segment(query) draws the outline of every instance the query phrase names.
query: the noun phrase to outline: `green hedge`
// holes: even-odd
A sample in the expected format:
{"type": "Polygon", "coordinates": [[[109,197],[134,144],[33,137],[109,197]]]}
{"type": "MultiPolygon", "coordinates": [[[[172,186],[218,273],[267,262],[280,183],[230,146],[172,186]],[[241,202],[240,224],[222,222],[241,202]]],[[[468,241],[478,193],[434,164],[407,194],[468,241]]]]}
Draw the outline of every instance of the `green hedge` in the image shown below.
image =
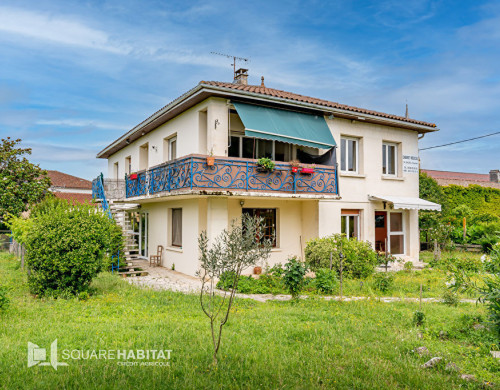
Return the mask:
{"type": "Polygon", "coordinates": [[[28,281],[32,294],[45,295],[76,294],[87,290],[93,278],[104,268],[108,266],[107,258],[123,246],[121,230],[116,223],[94,207],[89,205],[71,205],[64,201],[52,200],[47,200],[32,210],[32,222],[25,241],[26,249],[26,263],[29,270],[28,281]]]}

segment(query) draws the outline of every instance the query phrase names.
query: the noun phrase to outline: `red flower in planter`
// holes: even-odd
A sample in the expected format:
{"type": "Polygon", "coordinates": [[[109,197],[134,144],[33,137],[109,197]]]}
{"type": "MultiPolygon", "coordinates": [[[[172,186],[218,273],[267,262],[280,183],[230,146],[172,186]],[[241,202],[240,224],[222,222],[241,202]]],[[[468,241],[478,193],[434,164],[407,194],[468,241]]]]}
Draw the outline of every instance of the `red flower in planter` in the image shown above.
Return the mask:
{"type": "Polygon", "coordinates": [[[135,174],[132,174],[128,177],[132,180],[136,180],[138,177],[138,175],[134,173],[135,174]]]}
{"type": "Polygon", "coordinates": [[[314,169],[312,168],[302,168],[301,173],[304,174],[310,174],[314,173],[314,169]]]}

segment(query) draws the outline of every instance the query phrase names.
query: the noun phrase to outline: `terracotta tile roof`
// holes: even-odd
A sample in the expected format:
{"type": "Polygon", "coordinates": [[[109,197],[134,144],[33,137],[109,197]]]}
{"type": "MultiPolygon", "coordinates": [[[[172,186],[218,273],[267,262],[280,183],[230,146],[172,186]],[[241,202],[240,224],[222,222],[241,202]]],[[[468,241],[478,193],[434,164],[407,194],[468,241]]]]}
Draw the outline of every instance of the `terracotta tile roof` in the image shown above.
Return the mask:
{"type": "Polygon", "coordinates": [[[90,181],[70,175],[59,171],[51,170],[47,170],[47,172],[52,184],[52,187],[75,188],[88,189],[92,189],[92,184],[90,181]]]}
{"type": "Polygon", "coordinates": [[[238,90],[286,99],[294,101],[319,105],[327,107],[339,109],[391,119],[435,128],[436,124],[404,117],[361,108],[342,104],[321,99],[301,95],[293,93],[261,86],[236,84],[227,82],[209,81],[201,81],[200,84],[203,85],[213,86],[226,88],[234,90],[238,90]]]}
{"type": "Polygon", "coordinates": [[[457,185],[466,187],[470,185],[478,185],[483,187],[487,187],[500,189],[500,183],[490,181],[490,177],[489,174],[466,173],[462,172],[439,171],[437,170],[428,170],[422,169],[421,171],[425,173],[429,176],[433,178],[437,181],[439,185],[445,186],[450,185],[457,185]]]}
{"type": "Polygon", "coordinates": [[[483,182],[490,182],[490,178],[489,174],[466,173],[462,172],[456,172],[433,170],[428,170],[422,169],[422,172],[425,172],[429,176],[435,179],[444,179],[459,180],[463,180],[483,182]]]}
{"type": "Polygon", "coordinates": [[[65,199],[69,201],[77,202],[82,204],[84,203],[88,203],[88,204],[92,203],[92,194],[73,193],[65,192],[53,192],[54,196],[61,199],[65,199]]]}

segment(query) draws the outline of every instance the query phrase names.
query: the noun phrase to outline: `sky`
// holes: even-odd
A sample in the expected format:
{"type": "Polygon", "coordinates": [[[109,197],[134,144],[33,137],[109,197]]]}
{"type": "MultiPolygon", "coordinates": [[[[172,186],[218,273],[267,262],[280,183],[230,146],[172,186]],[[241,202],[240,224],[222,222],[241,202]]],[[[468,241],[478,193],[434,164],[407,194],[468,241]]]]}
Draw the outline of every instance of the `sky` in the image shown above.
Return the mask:
{"type": "MultiPolygon", "coordinates": [[[[232,60],[209,53],[213,51],[249,58],[249,84],[260,84],[260,76],[265,76],[266,86],[374,110],[403,115],[408,104],[410,117],[436,123],[440,131],[426,135],[419,143],[422,148],[500,131],[500,2],[466,1],[280,1],[268,1],[66,0],[0,0],[0,137],[21,138],[24,146],[33,148],[31,160],[46,169],[53,169],[90,179],[107,170],[105,160],[96,159],[96,153],[150,115],[203,80],[232,81],[232,60]]],[[[471,142],[420,152],[422,168],[484,173],[500,167],[500,135],[471,142]]]]}

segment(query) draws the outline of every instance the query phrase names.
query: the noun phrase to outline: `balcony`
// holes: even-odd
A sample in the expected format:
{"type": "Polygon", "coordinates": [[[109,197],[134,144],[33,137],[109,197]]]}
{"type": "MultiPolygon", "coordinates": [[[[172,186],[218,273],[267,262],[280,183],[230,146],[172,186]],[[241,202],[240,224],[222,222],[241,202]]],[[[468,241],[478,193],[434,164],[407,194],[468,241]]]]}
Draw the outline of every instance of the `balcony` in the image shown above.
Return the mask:
{"type": "Polygon", "coordinates": [[[262,172],[256,160],[227,157],[216,157],[213,166],[207,165],[207,156],[197,155],[188,155],[162,164],[126,177],[125,182],[126,186],[125,193],[126,198],[148,197],[154,195],[158,196],[188,192],[201,192],[219,194],[220,192],[241,193],[308,194],[320,197],[329,196],[338,196],[338,180],[336,167],[318,165],[314,167],[314,172],[309,174],[293,173],[291,165],[287,163],[276,162],[275,169],[271,172],[262,172]]]}

